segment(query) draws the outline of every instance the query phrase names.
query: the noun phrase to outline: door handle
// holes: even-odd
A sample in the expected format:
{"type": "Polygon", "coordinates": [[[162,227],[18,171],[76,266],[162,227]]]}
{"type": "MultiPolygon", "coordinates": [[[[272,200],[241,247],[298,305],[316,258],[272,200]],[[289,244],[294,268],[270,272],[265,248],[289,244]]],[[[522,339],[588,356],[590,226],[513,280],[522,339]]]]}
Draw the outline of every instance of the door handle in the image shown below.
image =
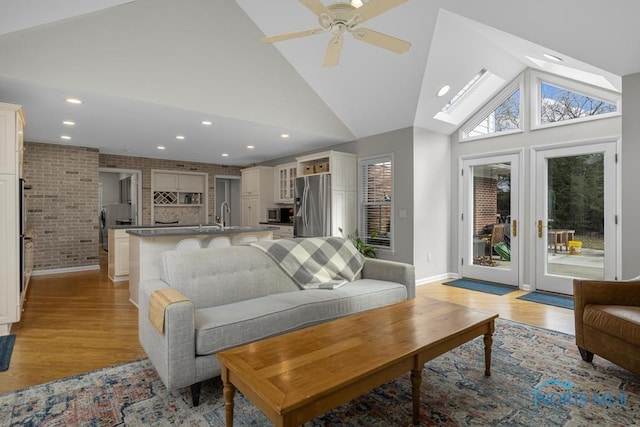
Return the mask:
{"type": "Polygon", "coordinates": [[[538,230],[538,237],[541,238],[543,237],[543,222],[542,220],[538,220],[537,226],[538,230]]]}
{"type": "Polygon", "coordinates": [[[517,222],[516,220],[512,220],[512,237],[517,237],[517,222]]]}

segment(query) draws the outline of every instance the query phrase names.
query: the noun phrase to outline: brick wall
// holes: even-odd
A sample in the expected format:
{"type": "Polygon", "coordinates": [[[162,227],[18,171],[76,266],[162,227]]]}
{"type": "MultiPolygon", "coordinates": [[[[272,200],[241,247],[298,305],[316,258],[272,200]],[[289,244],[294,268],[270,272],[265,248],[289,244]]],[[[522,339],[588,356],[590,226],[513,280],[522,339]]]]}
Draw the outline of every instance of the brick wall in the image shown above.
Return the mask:
{"type": "Polygon", "coordinates": [[[106,168],[133,169],[142,171],[142,220],[143,224],[151,224],[151,169],[198,172],[208,173],[208,222],[213,224],[215,216],[215,175],[219,175],[240,176],[242,167],[203,163],[178,161],[138,157],[134,157],[105,154],[99,154],[99,167],[106,168]]]}
{"type": "Polygon", "coordinates": [[[497,179],[485,178],[475,176],[474,179],[474,235],[480,234],[484,227],[497,222],[497,179]]]}
{"type": "Polygon", "coordinates": [[[49,144],[26,142],[24,157],[24,175],[26,181],[33,189],[26,191],[27,225],[34,231],[34,270],[39,271],[53,269],[98,265],[99,224],[98,217],[98,149],[49,144]]]}

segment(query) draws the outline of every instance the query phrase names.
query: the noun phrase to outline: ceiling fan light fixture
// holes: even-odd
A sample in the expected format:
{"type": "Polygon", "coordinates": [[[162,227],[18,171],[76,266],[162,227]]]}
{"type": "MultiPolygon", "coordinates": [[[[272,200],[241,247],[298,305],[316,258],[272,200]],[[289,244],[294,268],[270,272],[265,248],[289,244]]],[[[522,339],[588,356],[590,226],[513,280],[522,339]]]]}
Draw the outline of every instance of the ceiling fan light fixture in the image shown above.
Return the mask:
{"type": "Polygon", "coordinates": [[[448,93],[450,89],[450,86],[448,85],[443,85],[437,92],[437,97],[441,97],[448,93]]]}
{"type": "Polygon", "coordinates": [[[351,0],[351,5],[356,8],[359,8],[363,6],[363,1],[361,0],[351,0]]]}

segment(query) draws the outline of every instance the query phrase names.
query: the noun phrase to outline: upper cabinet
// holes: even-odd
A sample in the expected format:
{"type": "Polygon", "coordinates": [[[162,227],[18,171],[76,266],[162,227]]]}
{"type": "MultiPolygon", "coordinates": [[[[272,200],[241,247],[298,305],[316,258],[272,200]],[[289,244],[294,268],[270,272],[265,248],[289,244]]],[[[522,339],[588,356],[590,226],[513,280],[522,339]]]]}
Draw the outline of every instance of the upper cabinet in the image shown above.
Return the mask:
{"type": "Polygon", "coordinates": [[[275,203],[288,203],[292,204],[294,201],[294,193],[295,179],[297,176],[298,163],[292,163],[276,166],[274,175],[275,203]]]}
{"type": "Polygon", "coordinates": [[[4,103],[0,103],[0,141],[7,141],[0,146],[0,173],[5,174],[15,174],[22,178],[21,170],[22,166],[23,144],[23,128],[25,121],[23,111],[20,106],[4,103]]]}
{"type": "Polygon", "coordinates": [[[195,224],[196,223],[207,223],[207,193],[208,173],[188,172],[151,170],[152,190],[152,222],[174,222],[195,224]],[[164,208],[191,208],[187,210],[164,210],[164,208]]]}

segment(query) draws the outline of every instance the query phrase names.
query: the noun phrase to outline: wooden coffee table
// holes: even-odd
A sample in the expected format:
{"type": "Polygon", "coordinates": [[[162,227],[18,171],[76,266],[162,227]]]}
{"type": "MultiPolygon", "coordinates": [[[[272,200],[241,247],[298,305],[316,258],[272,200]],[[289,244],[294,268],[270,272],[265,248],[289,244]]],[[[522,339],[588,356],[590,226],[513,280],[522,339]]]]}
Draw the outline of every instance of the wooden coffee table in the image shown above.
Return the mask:
{"type": "Polygon", "coordinates": [[[419,422],[421,377],[424,363],[480,335],[484,335],[485,376],[490,376],[491,346],[496,314],[484,313],[459,305],[422,297],[356,314],[293,332],[233,348],[216,354],[222,365],[227,427],[233,425],[234,395],[237,388],[277,426],[297,426],[400,376],[411,370],[413,410],[413,423],[419,422]]]}

